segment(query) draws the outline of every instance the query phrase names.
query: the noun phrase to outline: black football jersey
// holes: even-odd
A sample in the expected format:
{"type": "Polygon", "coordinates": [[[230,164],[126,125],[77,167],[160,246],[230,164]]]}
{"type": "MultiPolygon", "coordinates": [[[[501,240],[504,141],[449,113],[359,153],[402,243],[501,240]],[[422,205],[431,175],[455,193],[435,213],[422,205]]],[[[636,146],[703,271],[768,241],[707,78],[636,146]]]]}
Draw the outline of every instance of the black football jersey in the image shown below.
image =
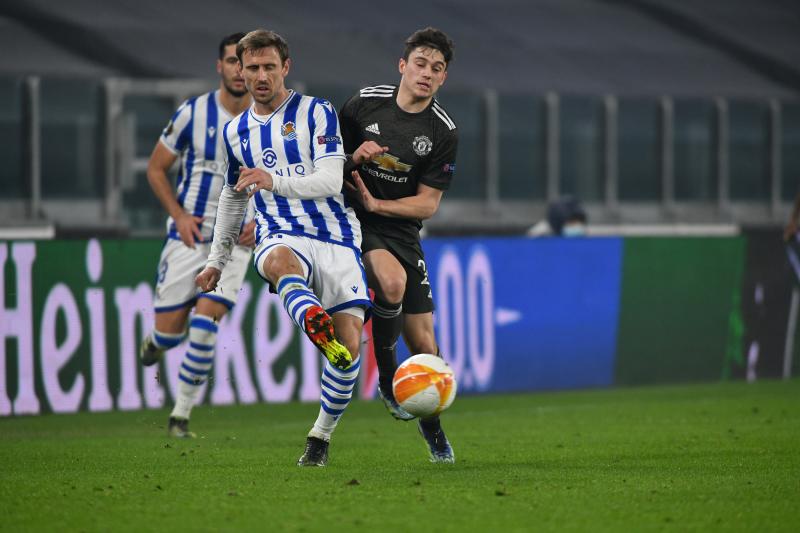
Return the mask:
{"type": "MultiPolygon", "coordinates": [[[[418,113],[406,113],[396,103],[397,87],[393,85],[380,85],[363,89],[344,104],[339,115],[345,153],[352,154],[363,142],[371,140],[382,146],[388,146],[389,151],[376,159],[355,167],[351,164],[345,167],[345,179],[351,180],[350,171],[356,167],[362,179],[374,197],[380,199],[395,199],[416,195],[419,183],[442,190],[448,189],[453,178],[458,141],[456,125],[439,103],[434,99],[426,109],[418,113]]],[[[394,233],[398,232],[417,238],[422,221],[381,216],[365,212],[356,204],[356,212],[365,230],[379,230],[394,233]]]]}

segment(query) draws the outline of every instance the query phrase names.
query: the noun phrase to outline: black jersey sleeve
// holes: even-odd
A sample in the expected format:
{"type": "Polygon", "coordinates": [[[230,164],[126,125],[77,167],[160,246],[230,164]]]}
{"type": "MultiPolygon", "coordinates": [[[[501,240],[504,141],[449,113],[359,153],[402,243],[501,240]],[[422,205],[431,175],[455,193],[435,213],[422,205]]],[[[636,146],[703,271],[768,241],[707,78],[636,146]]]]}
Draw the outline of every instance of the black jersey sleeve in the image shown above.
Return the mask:
{"type": "Polygon", "coordinates": [[[360,101],[359,95],[357,94],[345,102],[339,113],[340,126],[343,140],[343,147],[346,154],[350,155],[358,148],[359,144],[358,134],[359,130],[357,120],[357,114],[360,101]]]}
{"type": "Polygon", "coordinates": [[[344,176],[346,180],[350,178],[350,174],[356,167],[352,160],[352,154],[357,149],[360,144],[358,136],[360,130],[358,126],[357,117],[358,108],[360,103],[360,96],[357,94],[347,100],[340,110],[339,115],[340,126],[343,143],[343,148],[347,158],[344,167],[344,176]]]}
{"type": "Polygon", "coordinates": [[[440,140],[434,144],[433,148],[427,163],[419,178],[419,182],[428,186],[441,190],[445,190],[449,189],[455,170],[455,163],[457,151],[458,139],[456,130],[449,130],[442,135],[440,140]]]}

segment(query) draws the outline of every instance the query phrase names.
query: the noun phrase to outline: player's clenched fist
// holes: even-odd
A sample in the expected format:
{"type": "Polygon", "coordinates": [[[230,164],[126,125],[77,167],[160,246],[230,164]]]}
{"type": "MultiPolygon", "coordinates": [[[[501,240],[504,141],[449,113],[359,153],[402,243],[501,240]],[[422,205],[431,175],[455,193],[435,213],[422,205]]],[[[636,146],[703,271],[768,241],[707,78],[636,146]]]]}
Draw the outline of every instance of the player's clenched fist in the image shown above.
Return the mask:
{"type": "Polygon", "coordinates": [[[234,188],[238,192],[248,190],[248,197],[252,197],[255,192],[261,189],[271,191],[273,187],[273,180],[272,175],[262,169],[254,168],[245,168],[240,171],[238,180],[234,188]]]}
{"type": "Polygon", "coordinates": [[[353,162],[360,165],[361,164],[385,153],[390,149],[386,146],[381,146],[373,141],[366,141],[359,146],[353,154],[352,157],[353,162]]]}
{"type": "Polygon", "coordinates": [[[206,267],[196,276],[195,281],[196,285],[204,292],[210,292],[215,289],[222,273],[217,269],[212,267],[206,267]]]}

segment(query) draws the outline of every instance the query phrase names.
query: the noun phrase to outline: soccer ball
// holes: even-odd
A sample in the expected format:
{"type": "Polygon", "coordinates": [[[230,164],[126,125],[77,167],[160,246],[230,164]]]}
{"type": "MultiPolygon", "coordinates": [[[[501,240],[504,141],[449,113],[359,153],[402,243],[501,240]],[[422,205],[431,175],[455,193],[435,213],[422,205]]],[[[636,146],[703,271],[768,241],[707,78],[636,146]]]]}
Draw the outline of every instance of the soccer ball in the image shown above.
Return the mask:
{"type": "Polygon", "coordinates": [[[421,418],[437,415],[449,407],[456,396],[457,384],[452,370],[442,358],[431,354],[419,354],[411,357],[402,363],[395,372],[392,385],[395,398],[402,408],[411,414],[421,418]]]}

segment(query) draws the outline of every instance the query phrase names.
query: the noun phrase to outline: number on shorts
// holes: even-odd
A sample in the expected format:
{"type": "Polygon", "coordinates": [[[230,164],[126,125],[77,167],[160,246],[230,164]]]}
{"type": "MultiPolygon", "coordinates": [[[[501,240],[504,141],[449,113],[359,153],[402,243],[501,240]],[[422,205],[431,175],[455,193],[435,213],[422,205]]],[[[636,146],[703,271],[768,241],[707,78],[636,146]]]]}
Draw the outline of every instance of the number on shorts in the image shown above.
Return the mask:
{"type": "Polygon", "coordinates": [[[426,285],[429,287],[428,296],[432,300],[432,292],[430,288],[430,284],[429,282],[427,268],[424,260],[420,259],[418,261],[418,267],[421,271],[423,275],[423,278],[420,285],[426,285]]]}

